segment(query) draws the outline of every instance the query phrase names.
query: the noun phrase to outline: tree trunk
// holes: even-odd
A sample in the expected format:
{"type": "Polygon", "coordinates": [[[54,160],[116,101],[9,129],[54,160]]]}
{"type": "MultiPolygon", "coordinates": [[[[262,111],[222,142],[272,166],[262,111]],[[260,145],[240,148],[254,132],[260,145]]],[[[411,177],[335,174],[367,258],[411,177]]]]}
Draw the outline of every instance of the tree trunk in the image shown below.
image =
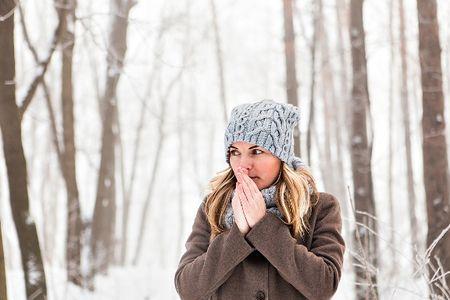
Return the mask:
{"type": "MultiPolygon", "coordinates": [[[[81,286],[82,280],[80,265],[80,260],[81,244],[80,240],[81,232],[81,216],[78,197],[78,189],[76,180],[74,130],[72,79],[72,58],[74,45],[75,9],[76,4],[74,0],[69,0],[66,6],[55,5],[59,21],[59,27],[61,31],[61,42],[63,46],[61,82],[62,81],[61,95],[63,112],[64,146],[63,151],[59,145],[59,142],[55,114],[51,104],[50,93],[44,78],[42,78],[42,85],[49,114],[50,124],[52,139],[58,159],[59,166],[65,183],[67,196],[67,237],[66,260],[68,280],[75,284],[81,286]]],[[[36,64],[40,64],[38,55],[30,40],[23,12],[19,5],[20,19],[26,44],[31,52],[36,64]]],[[[44,225],[43,230],[45,234],[48,230],[46,224],[48,220],[44,215],[43,222],[44,225]]],[[[53,256],[47,252],[46,258],[50,259],[53,256]]],[[[44,245],[48,245],[48,240],[44,238],[44,245]]],[[[49,247],[45,246],[45,250],[52,251],[49,247]]],[[[42,211],[46,211],[45,204],[42,211]]],[[[49,235],[43,234],[46,238],[49,235]]]]}
{"type": "MultiPolygon", "coordinates": [[[[24,272],[26,292],[27,298],[38,299],[45,299],[47,292],[45,275],[35,222],[29,211],[29,205],[26,162],[22,144],[20,116],[19,109],[16,104],[15,83],[14,27],[14,12],[12,15],[0,23],[0,71],[0,124],[3,140],[3,147],[8,179],[9,193],[13,217],[17,232],[19,245],[21,253],[21,261],[24,272]]],[[[5,15],[14,8],[15,1],[2,1],[0,5],[0,15],[5,15]]]]}
{"type": "Polygon", "coordinates": [[[6,275],[6,270],[3,245],[2,230],[2,226],[0,221],[0,299],[8,300],[7,299],[7,294],[6,275]]]}
{"type": "Polygon", "coordinates": [[[340,108],[343,106],[345,97],[337,97],[337,90],[335,74],[333,69],[332,58],[330,53],[329,40],[326,23],[326,18],[323,11],[323,0],[318,0],[318,17],[319,37],[321,53],[321,70],[322,78],[321,82],[322,86],[321,90],[322,92],[324,105],[325,139],[325,155],[321,157],[320,161],[324,160],[324,169],[331,166],[333,170],[334,174],[326,176],[326,172],[322,172],[325,189],[339,197],[344,217],[349,218],[347,201],[345,201],[347,194],[345,187],[344,176],[343,155],[342,146],[343,148],[342,135],[344,131],[340,116],[341,112],[340,108]],[[334,145],[332,137],[334,137],[334,145]]]}
{"type": "Polygon", "coordinates": [[[106,273],[110,261],[113,256],[112,249],[113,251],[116,206],[115,191],[115,154],[114,141],[115,139],[112,126],[114,122],[114,109],[113,105],[116,105],[112,89],[116,88],[118,78],[112,80],[109,76],[106,86],[107,91],[104,99],[103,106],[106,110],[103,112],[102,135],[101,160],[97,188],[97,193],[92,224],[92,238],[91,242],[94,274],[98,272],[106,273]]]}
{"type": "Polygon", "coordinates": [[[389,104],[388,108],[389,116],[389,122],[387,134],[389,139],[388,144],[388,199],[389,225],[391,229],[389,231],[389,256],[390,260],[389,269],[389,276],[393,278],[398,269],[397,268],[397,255],[395,233],[395,212],[394,214],[393,181],[394,164],[393,155],[394,149],[393,140],[394,130],[393,126],[394,110],[395,109],[394,102],[394,74],[396,74],[395,69],[395,59],[394,30],[393,26],[394,16],[394,0],[391,0],[389,4],[389,48],[390,52],[389,71],[389,98],[388,100],[389,104]]]}
{"type": "Polygon", "coordinates": [[[182,110],[183,97],[182,94],[183,90],[180,86],[179,99],[178,98],[177,112],[177,136],[179,148],[178,153],[178,164],[179,170],[177,173],[178,197],[178,226],[179,224],[176,246],[176,259],[179,259],[179,254],[182,250],[182,246],[184,226],[184,212],[183,205],[185,201],[184,192],[182,188],[183,184],[184,175],[182,170],[185,170],[183,155],[184,151],[181,150],[186,148],[183,139],[183,129],[185,126],[183,119],[182,110]]]}
{"type": "MultiPolygon", "coordinates": [[[[343,0],[337,0],[335,9],[337,24],[336,28],[337,36],[336,45],[339,56],[339,70],[337,78],[338,85],[336,87],[338,91],[336,99],[333,103],[333,109],[336,115],[335,119],[336,123],[334,127],[335,130],[337,154],[337,174],[340,174],[337,179],[338,191],[339,199],[342,199],[341,203],[343,217],[350,221],[351,212],[351,208],[348,201],[348,194],[344,175],[346,170],[344,163],[350,151],[348,139],[351,126],[349,115],[350,102],[348,74],[348,62],[347,51],[348,35],[344,35],[348,30],[348,20],[347,15],[348,11],[347,2],[343,0]]],[[[346,261],[347,268],[352,272],[354,271],[353,262],[353,257],[350,255],[346,261]]],[[[349,226],[343,226],[344,236],[351,237],[351,232],[349,226]]],[[[354,249],[353,240],[348,239],[348,249],[354,249]]]]}
{"type": "Polygon", "coordinates": [[[363,0],[351,0],[350,26],[349,30],[351,42],[352,65],[353,75],[352,98],[351,155],[352,170],[354,185],[354,197],[356,225],[355,234],[355,244],[358,249],[356,258],[360,263],[355,267],[356,275],[356,293],[357,299],[378,299],[376,272],[378,268],[377,257],[378,259],[377,238],[373,232],[377,232],[376,219],[376,212],[374,200],[371,166],[372,145],[368,142],[367,131],[367,117],[366,112],[370,113],[367,77],[367,68],[365,48],[365,36],[363,24],[363,0]]]}
{"type": "Polygon", "coordinates": [[[113,261],[115,245],[115,220],[116,216],[115,177],[115,133],[113,126],[115,122],[116,90],[120,77],[127,48],[126,42],[127,38],[128,18],[130,10],[135,3],[133,0],[111,0],[111,30],[109,38],[109,51],[107,57],[107,68],[105,89],[101,104],[102,130],[101,158],[97,189],[97,193],[92,224],[91,243],[92,259],[88,285],[93,288],[92,278],[99,272],[106,274],[110,262],[113,261]]]}
{"type": "Polygon", "coordinates": [[[344,162],[342,147],[343,147],[342,134],[346,131],[341,129],[343,128],[341,118],[342,111],[341,108],[345,106],[345,97],[339,97],[337,91],[336,78],[337,80],[337,73],[333,70],[333,66],[331,56],[329,44],[328,45],[329,40],[326,23],[326,19],[323,14],[322,0],[320,3],[320,16],[323,41],[322,46],[324,58],[324,74],[326,79],[330,86],[330,97],[331,111],[329,111],[330,119],[331,123],[329,128],[331,133],[332,131],[335,139],[335,151],[330,147],[330,152],[335,154],[334,159],[332,156],[332,165],[335,170],[336,175],[333,179],[333,188],[331,191],[341,199],[341,203],[343,210],[344,217],[348,217],[346,206],[346,192],[344,178],[344,169],[343,160],[344,162]]]}
{"type": "MultiPolygon", "coordinates": [[[[183,203],[185,203],[185,194],[182,188],[184,183],[184,174],[181,170],[186,170],[185,162],[187,162],[183,156],[186,151],[182,150],[188,148],[187,144],[194,142],[189,139],[189,143],[185,143],[183,139],[184,137],[184,129],[189,129],[188,124],[185,124],[187,119],[185,114],[183,114],[183,108],[187,102],[187,97],[185,97],[187,90],[185,87],[183,79],[183,75],[180,80],[180,85],[178,93],[177,116],[177,136],[179,145],[178,156],[178,162],[179,170],[177,173],[178,195],[178,225],[179,223],[177,242],[175,254],[175,258],[177,261],[180,257],[180,253],[182,250],[183,236],[185,220],[183,203]]],[[[185,8],[186,17],[188,21],[185,26],[183,46],[182,61],[183,66],[187,65],[189,61],[191,37],[191,25],[189,21],[191,16],[191,3],[187,1],[185,8]]],[[[190,115],[195,113],[191,106],[188,106],[190,115]]],[[[192,155],[190,155],[191,159],[192,155]]]]}
{"type": "MultiPolygon", "coordinates": [[[[430,246],[443,230],[448,226],[450,218],[448,190],[448,180],[447,176],[448,166],[445,130],[444,107],[442,84],[441,51],[439,36],[439,29],[436,11],[437,5],[435,0],[417,0],[419,35],[419,50],[421,74],[423,113],[422,119],[424,179],[428,221],[427,245],[430,246]]],[[[429,278],[433,278],[435,271],[434,267],[440,267],[441,274],[450,270],[450,234],[446,233],[431,252],[429,267],[429,278]]],[[[445,282],[448,288],[450,284],[450,276],[447,276],[430,284],[431,294],[445,296],[442,287],[445,282]]],[[[446,296],[449,297],[447,289],[446,296]]]]}
{"type": "Polygon", "coordinates": [[[117,130],[115,137],[116,138],[115,143],[117,147],[118,151],[118,162],[119,166],[120,180],[122,196],[122,220],[121,224],[122,226],[122,230],[120,233],[120,237],[117,237],[117,241],[115,245],[114,256],[114,263],[123,265],[125,256],[121,256],[124,254],[125,255],[127,254],[121,251],[127,247],[126,243],[126,239],[122,238],[126,237],[126,232],[127,228],[124,223],[125,219],[124,220],[125,210],[128,218],[129,208],[129,201],[127,201],[126,188],[125,157],[123,140],[122,139],[122,129],[121,127],[119,110],[116,105],[114,111],[116,123],[115,123],[117,130]]]}
{"type": "Polygon", "coordinates": [[[211,8],[213,25],[215,41],[216,51],[216,58],[218,67],[218,71],[220,86],[220,97],[223,108],[224,120],[225,124],[228,123],[227,110],[227,103],[226,96],[224,68],[222,51],[219,27],[217,17],[217,13],[215,4],[214,0],[210,0],[210,6],[211,8]]]}
{"type": "MultiPolygon", "coordinates": [[[[42,165],[40,173],[42,176],[40,180],[40,191],[38,196],[41,200],[42,219],[41,230],[43,238],[42,241],[43,260],[51,267],[54,263],[57,256],[55,253],[56,247],[54,246],[55,239],[54,228],[56,228],[56,224],[55,220],[57,216],[55,207],[56,201],[53,197],[46,196],[50,194],[53,196],[54,194],[47,191],[49,189],[53,188],[54,185],[49,185],[47,181],[51,180],[50,164],[51,156],[47,155],[42,161],[42,165]]],[[[45,141],[45,153],[50,153],[51,149],[51,141],[45,141]]]]}
{"type": "MultiPolygon", "coordinates": [[[[332,152],[337,153],[332,148],[332,128],[338,128],[338,126],[334,125],[336,117],[336,95],[334,83],[333,72],[330,57],[328,41],[328,37],[326,29],[325,20],[323,13],[323,5],[322,0],[318,0],[318,23],[319,33],[318,40],[320,44],[320,73],[321,77],[320,84],[321,86],[320,91],[322,96],[323,110],[324,134],[322,135],[324,139],[324,156],[321,156],[320,163],[323,167],[322,175],[325,190],[326,190],[335,195],[343,196],[338,194],[337,178],[343,178],[339,175],[338,170],[334,163],[337,159],[333,161],[332,152]],[[334,175],[330,173],[327,177],[325,171],[327,167],[332,167],[333,172],[337,172],[334,175]]],[[[337,199],[344,199],[340,197],[337,199]]]]}
{"type": "Polygon", "coordinates": [[[313,4],[313,31],[312,40],[310,45],[311,63],[311,68],[310,99],[309,118],[308,122],[307,139],[307,159],[308,165],[312,165],[312,156],[311,152],[312,144],[311,137],[315,128],[315,123],[314,125],[315,117],[315,107],[316,73],[316,48],[318,32],[318,17],[319,19],[317,3],[315,1],[313,4]]]}
{"type": "Polygon", "coordinates": [[[340,108],[340,114],[344,116],[345,123],[344,128],[350,128],[351,124],[349,118],[350,114],[349,95],[348,64],[348,60],[346,48],[347,46],[345,37],[345,30],[348,30],[347,15],[348,17],[348,6],[346,0],[336,0],[336,16],[337,24],[336,28],[338,36],[336,40],[339,56],[340,70],[339,75],[340,86],[340,90],[343,100],[344,105],[340,108]]]}
{"type": "MultiPolygon", "coordinates": [[[[288,103],[297,106],[299,105],[297,92],[298,86],[296,74],[295,37],[293,18],[293,0],[283,0],[284,26],[284,48],[285,54],[286,76],[286,89],[287,99],[288,103]]],[[[294,145],[294,152],[296,156],[301,156],[300,138],[299,126],[295,126],[293,134],[293,137],[296,142],[294,145]]]]}
{"type": "Polygon", "coordinates": [[[62,151],[63,159],[62,171],[66,187],[67,199],[67,232],[66,259],[68,280],[77,285],[81,286],[83,281],[80,267],[81,243],[81,215],[78,188],[76,178],[76,160],[74,122],[74,110],[72,80],[72,71],[74,42],[75,14],[76,0],[68,0],[68,7],[57,8],[59,17],[62,25],[62,68],[61,73],[62,81],[61,96],[62,104],[63,134],[64,150],[62,151]],[[68,11],[62,14],[62,10],[68,11]]]}
{"type": "MultiPolygon", "coordinates": [[[[411,141],[409,97],[408,92],[408,75],[407,52],[407,47],[405,33],[405,24],[403,0],[399,0],[400,42],[401,68],[401,102],[403,119],[405,148],[407,161],[406,160],[408,195],[407,193],[410,228],[411,232],[411,239],[412,245],[411,249],[413,259],[417,254],[417,250],[422,248],[419,242],[418,234],[419,227],[416,214],[416,194],[414,188],[414,178],[412,162],[412,150],[411,141]]],[[[416,265],[414,265],[414,272],[417,270],[416,265]]]]}

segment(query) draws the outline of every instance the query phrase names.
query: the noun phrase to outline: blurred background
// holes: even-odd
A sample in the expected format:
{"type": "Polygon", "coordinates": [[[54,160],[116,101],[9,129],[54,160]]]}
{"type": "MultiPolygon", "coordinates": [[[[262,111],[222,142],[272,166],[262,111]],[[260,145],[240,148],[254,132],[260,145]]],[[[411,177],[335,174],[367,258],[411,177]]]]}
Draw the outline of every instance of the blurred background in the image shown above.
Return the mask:
{"type": "Polygon", "coordinates": [[[341,203],[344,236],[347,246],[341,281],[334,299],[450,299],[449,177],[447,152],[449,136],[447,128],[450,66],[450,0],[307,0],[303,1],[171,0],[46,0],[36,1],[0,0],[0,222],[0,299],[169,299],[178,299],[173,278],[198,207],[206,192],[210,178],[227,167],[222,138],[231,109],[238,104],[268,99],[299,105],[302,119],[296,131],[296,152],[310,167],[322,191],[334,194],[341,203]]]}

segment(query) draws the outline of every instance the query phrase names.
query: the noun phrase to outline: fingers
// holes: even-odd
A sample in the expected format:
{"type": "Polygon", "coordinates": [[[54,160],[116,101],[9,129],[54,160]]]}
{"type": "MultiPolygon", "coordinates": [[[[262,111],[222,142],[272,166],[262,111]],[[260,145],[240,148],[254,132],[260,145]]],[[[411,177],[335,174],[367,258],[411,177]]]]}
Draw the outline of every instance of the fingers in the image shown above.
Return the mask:
{"type": "Polygon", "coordinates": [[[235,215],[235,219],[236,223],[240,226],[248,226],[248,221],[246,215],[245,215],[243,206],[241,200],[241,196],[240,198],[239,193],[236,193],[236,196],[232,198],[232,205],[233,211],[235,215]]]}
{"type": "Polygon", "coordinates": [[[247,176],[248,183],[249,189],[250,187],[251,192],[257,194],[259,192],[260,192],[256,184],[251,178],[247,176]]]}
{"type": "Polygon", "coordinates": [[[238,196],[241,203],[242,204],[248,202],[247,196],[246,196],[244,191],[243,188],[243,184],[238,183],[236,186],[236,191],[238,196]]]}
{"type": "Polygon", "coordinates": [[[253,180],[247,175],[242,173],[239,173],[237,174],[238,182],[240,182],[243,188],[243,190],[248,200],[250,200],[254,199],[254,197],[259,191],[259,190],[253,180]]]}
{"type": "Polygon", "coordinates": [[[248,183],[246,182],[243,183],[245,184],[241,184],[242,188],[243,191],[248,201],[252,201],[253,199],[253,194],[248,186],[248,183]]]}
{"type": "Polygon", "coordinates": [[[250,201],[246,195],[243,189],[243,185],[242,184],[238,184],[236,190],[238,194],[243,211],[246,218],[247,220],[247,215],[246,215],[250,210],[250,201]]]}
{"type": "Polygon", "coordinates": [[[251,192],[258,192],[259,190],[256,184],[247,174],[243,173],[241,173],[241,177],[243,182],[246,183],[251,192]]]}

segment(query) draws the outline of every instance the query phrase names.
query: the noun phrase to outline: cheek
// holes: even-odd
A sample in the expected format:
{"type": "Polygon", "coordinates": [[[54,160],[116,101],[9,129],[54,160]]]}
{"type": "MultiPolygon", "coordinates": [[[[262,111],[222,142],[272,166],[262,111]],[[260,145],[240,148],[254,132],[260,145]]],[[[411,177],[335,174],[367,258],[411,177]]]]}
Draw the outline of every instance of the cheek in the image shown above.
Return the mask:
{"type": "Polygon", "coordinates": [[[264,168],[265,172],[262,173],[266,176],[264,177],[271,180],[274,178],[278,176],[280,169],[280,165],[278,161],[276,161],[270,160],[265,163],[264,168]]]}
{"type": "Polygon", "coordinates": [[[238,165],[234,159],[232,158],[230,158],[230,165],[234,173],[235,172],[236,172],[238,165]]]}

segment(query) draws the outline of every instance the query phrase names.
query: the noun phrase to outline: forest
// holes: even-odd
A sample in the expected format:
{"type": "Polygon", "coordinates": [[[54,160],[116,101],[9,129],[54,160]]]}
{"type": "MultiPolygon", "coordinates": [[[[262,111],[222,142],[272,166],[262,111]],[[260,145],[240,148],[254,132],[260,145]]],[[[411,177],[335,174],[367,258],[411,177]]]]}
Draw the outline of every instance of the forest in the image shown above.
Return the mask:
{"type": "Polygon", "coordinates": [[[450,9],[449,0],[308,0],[304,1],[170,0],[46,0],[40,1],[0,0],[0,300],[44,299],[179,299],[172,280],[197,211],[212,177],[227,167],[223,151],[223,133],[233,106],[267,98],[299,106],[302,119],[295,133],[295,154],[307,162],[321,189],[336,196],[340,203],[346,247],[342,277],[334,299],[450,299],[450,215],[448,150],[450,134],[445,122],[450,116],[450,9]]]}

